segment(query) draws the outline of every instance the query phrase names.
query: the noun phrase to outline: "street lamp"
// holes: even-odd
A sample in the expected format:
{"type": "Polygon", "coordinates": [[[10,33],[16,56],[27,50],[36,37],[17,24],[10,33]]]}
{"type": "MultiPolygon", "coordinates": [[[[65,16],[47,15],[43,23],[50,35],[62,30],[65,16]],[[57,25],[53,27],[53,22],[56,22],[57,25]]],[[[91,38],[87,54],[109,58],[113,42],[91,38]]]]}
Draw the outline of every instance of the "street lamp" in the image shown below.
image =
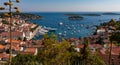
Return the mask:
{"type": "MultiPolygon", "coordinates": [[[[19,9],[17,8],[19,7],[16,7],[12,8],[13,4],[13,2],[19,3],[21,1],[19,0],[13,1],[9,0],[8,2],[4,2],[4,4],[5,6],[9,6],[8,11],[9,9],[9,13],[5,13],[4,16],[10,17],[9,27],[10,25],[9,30],[10,28],[10,49],[9,47],[10,51],[9,60],[9,65],[11,65],[12,61],[12,33],[11,29],[12,25],[11,26],[12,20],[12,9],[15,9],[17,13],[20,13],[19,9]]],[[[8,10],[4,8],[6,7],[1,7],[0,7],[0,10],[8,10]]]]}

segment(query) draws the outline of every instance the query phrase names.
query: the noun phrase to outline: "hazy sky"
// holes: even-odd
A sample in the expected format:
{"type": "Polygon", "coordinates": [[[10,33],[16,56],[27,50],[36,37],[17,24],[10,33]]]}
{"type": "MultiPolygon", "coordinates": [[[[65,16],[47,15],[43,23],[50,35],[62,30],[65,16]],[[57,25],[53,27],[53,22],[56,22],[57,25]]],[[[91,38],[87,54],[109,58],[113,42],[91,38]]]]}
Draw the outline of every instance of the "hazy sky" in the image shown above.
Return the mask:
{"type": "MultiPolygon", "coordinates": [[[[25,11],[29,12],[33,11],[37,12],[41,11],[39,12],[75,12],[88,11],[92,12],[93,11],[108,11],[112,12],[113,11],[118,11],[119,13],[120,9],[120,0],[21,0],[21,2],[22,3],[18,4],[15,5],[19,6],[21,11],[25,11]]],[[[7,0],[0,0],[0,6],[2,3],[2,1],[9,1],[7,0]]]]}

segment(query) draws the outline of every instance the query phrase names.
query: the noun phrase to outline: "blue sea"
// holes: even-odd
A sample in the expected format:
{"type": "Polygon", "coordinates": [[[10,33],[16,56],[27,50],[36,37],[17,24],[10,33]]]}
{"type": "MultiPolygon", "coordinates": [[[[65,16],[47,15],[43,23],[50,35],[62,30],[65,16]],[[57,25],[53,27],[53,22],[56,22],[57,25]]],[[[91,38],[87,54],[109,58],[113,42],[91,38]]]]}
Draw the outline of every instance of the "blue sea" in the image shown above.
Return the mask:
{"type": "MultiPolygon", "coordinates": [[[[101,24],[101,23],[108,22],[112,19],[117,20],[119,20],[120,19],[120,15],[109,15],[93,16],[83,16],[85,15],[81,16],[84,17],[83,20],[70,20],[67,18],[69,17],[64,14],[72,14],[70,13],[75,14],[100,14],[103,12],[36,12],[38,13],[33,13],[31,14],[36,14],[42,16],[43,16],[44,19],[40,20],[31,20],[31,22],[35,23],[41,26],[43,26],[55,28],[58,29],[54,32],[52,33],[55,33],[58,37],[71,38],[71,37],[74,38],[85,37],[93,35],[94,31],[95,33],[96,27],[97,26],[101,24]],[[59,24],[62,23],[62,25],[59,24]]],[[[43,36],[36,35],[34,39],[39,39],[43,36]]]]}

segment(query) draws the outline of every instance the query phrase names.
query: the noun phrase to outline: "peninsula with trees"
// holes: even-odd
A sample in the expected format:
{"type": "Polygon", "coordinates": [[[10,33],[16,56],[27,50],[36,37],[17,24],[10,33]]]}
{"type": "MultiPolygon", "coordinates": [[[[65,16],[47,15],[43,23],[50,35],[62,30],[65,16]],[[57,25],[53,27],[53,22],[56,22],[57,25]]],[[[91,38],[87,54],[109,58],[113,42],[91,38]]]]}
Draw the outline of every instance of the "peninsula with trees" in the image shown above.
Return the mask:
{"type": "MultiPolygon", "coordinates": [[[[19,13],[21,14],[16,13],[12,13],[13,17],[18,17],[24,20],[38,20],[36,19],[42,20],[43,18],[44,17],[39,15],[28,13],[19,13]]],[[[0,13],[0,17],[4,17],[4,13],[0,13]]]]}

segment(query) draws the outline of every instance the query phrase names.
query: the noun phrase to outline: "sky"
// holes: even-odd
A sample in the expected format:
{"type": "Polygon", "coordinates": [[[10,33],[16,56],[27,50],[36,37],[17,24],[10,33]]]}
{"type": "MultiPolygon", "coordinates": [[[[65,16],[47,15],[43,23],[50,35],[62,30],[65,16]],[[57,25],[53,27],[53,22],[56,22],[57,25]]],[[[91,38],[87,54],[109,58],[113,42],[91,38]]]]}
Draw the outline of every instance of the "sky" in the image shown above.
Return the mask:
{"type": "MultiPolygon", "coordinates": [[[[120,0],[21,0],[21,1],[18,5],[16,2],[15,6],[19,6],[20,10],[23,12],[97,12],[95,11],[103,12],[107,11],[111,12],[115,11],[116,12],[120,12],[120,0]]],[[[7,0],[0,0],[0,6],[2,6],[3,1],[9,1],[7,0]]]]}

